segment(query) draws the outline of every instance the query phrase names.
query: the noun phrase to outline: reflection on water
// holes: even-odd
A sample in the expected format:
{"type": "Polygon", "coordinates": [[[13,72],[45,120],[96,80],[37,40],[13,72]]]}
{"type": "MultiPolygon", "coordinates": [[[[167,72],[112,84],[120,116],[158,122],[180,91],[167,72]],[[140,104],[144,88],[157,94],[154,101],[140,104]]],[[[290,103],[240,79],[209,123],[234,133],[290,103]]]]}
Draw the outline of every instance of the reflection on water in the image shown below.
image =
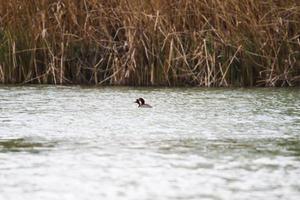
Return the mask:
{"type": "Polygon", "coordinates": [[[47,148],[53,147],[54,145],[49,143],[47,144],[48,143],[37,142],[26,140],[23,138],[16,138],[14,139],[0,139],[0,152],[15,152],[26,151],[34,153],[38,153],[41,150],[47,148]]]}
{"type": "Polygon", "coordinates": [[[214,155],[222,157],[227,154],[233,155],[234,151],[238,157],[244,154],[248,156],[252,153],[252,156],[260,156],[264,155],[269,156],[282,156],[280,155],[295,157],[300,159],[300,140],[293,138],[284,139],[279,138],[273,139],[250,139],[252,140],[242,139],[210,140],[206,140],[194,138],[190,138],[186,139],[172,140],[162,141],[156,142],[150,145],[155,145],[160,147],[161,153],[173,153],[177,154],[184,153],[190,154],[192,153],[204,155],[205,153],[209,152],[208,156],[214,155]]]}
{"type": "Polygon", "coordinates": [[[268,88],[250,89],[148,88],[134,88],[116,87],[110,88],[34,86],[30,87],[7,87],[1,86],[0,94],[0,199],[52,199],[136,199],[141,200],[158,199],[300,199],[300,94],[299,89],[272,89],[268,88]],[[138,109],[133,100],[143,96],[149,104],[153,105],[153,109],[138,109]]]}

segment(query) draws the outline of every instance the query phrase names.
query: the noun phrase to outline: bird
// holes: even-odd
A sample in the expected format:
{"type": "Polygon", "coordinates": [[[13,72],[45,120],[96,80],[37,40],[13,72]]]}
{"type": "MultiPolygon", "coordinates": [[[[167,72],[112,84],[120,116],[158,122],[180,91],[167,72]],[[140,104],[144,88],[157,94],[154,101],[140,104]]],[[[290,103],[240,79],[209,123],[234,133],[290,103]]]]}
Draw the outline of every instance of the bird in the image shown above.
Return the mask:
{"type": "Polygon", "coordinates": [[[142,98],[138,98],[140,99],[135,99],[137,100],[133,103],[137,103],[139,108],[152,108],[152,106],[148,104],[145,104],[145,100],[142,98]]]}

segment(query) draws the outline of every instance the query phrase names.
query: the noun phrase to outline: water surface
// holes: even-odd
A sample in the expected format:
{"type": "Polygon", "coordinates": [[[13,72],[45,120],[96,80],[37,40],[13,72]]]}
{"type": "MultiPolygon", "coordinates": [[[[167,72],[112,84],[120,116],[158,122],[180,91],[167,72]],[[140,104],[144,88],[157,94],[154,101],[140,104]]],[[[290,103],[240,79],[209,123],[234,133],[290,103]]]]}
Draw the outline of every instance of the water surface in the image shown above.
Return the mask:
{"type": "Polygon", "coordinates": [[[1,86],[0,91],[0,200],[24,200],[41,199],[45,200],[78,199],[109,199],[113,200],[122,199],[146,200],[195,199],[300,199],[300,89],[274,89],[266,88],[254,89],[148,88],[107,87],[103,88],[48,86],[33,86],[21,87],[1,86]],[[151,109],[140,109],[132,102],[139,97],[143,97],[154,107],[151,109]]]}

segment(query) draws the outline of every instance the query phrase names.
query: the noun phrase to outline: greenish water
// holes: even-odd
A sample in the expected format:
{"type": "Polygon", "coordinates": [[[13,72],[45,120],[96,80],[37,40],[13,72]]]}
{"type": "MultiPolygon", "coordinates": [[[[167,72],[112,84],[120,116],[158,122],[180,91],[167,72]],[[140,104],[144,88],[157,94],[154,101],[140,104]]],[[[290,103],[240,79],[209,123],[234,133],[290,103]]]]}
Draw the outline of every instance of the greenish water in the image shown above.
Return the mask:
{"type": "Polygon", "coordinates": [[[0,200],[59,199],[135,199],[139,200],[164,199],[300,199],[300,90],[296,88],[289,89],[265,88],[252,89],[146,88],[108,87],[103,88],[48,86],[31,86],[23,87],[1,86],[0,94],[0,200]],[[137,97],[144,97],[147,103],[152,105],[153,109],[140,109],[133,103],[137,97]]]}

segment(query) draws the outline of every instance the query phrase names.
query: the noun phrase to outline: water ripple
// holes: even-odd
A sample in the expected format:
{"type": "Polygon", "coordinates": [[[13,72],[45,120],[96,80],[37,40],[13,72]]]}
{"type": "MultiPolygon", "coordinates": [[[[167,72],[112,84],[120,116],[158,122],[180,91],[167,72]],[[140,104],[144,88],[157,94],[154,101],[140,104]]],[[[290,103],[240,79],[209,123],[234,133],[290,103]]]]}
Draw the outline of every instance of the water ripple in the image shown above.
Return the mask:
{"type": "Polygon", "coordinates": [[[140,200],[155,199],[298,199],[300,195],[300,134],[300,89],[273,89],[269,88],[249,89],[152,88],[107,87],[103,88],[92,87],[43,86],[17,87],[1,86],[0,91],[0,199],[52,199],[136,199],[140,200]],[[154,109],[138,109],[133,102],[137,97],[143,97],[152,105],[154,109]]]}

